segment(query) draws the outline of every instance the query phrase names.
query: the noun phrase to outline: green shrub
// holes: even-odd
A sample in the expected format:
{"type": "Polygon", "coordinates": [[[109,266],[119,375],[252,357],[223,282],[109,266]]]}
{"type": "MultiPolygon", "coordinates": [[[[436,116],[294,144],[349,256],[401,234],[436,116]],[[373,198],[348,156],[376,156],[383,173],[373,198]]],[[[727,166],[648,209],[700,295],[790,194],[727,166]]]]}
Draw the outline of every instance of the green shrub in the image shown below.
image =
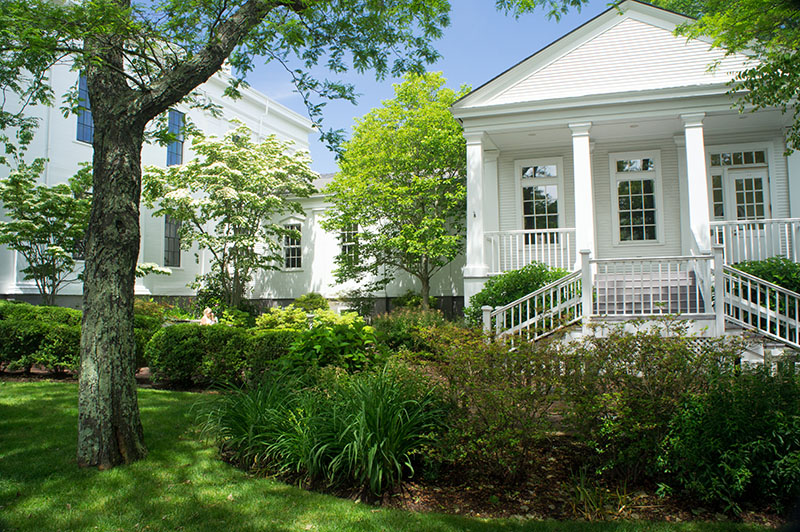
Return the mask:
{"type": "Polygon", "coordinates": [[[274,307],[269,309],[264,313],[258,316],[255,321],[256,328],[264,329],[270,329],[291,330],[300,331],[308,328],[308,314],[303,310],[290,305],[284,308],[278,307],[274,307]]]}
{"type": "Polygon", "coordinates": [[[200,326],[204,350],[200,366],[200,374],[203,382],[218,384],[238,384],[242,382],[243,371],[247,354],[250,348],[250,334],[247,330],[235,327],[218,326],[200,326]]]}
{"type": "Polygon", "coordinates": [[[568,274],[566,270],[558,268],[552,268],[542,263],[534,262],[518,270],[507,272],[490,278],[486,283],[481,291],[470,298],[469,305],[465,310],[465,315],[469,322],[479,326],[482,322],[482,306],[487,305],[494,307],[505,305],[542,287],[568,274]]]}
{"type": "Polygon", "coordinates": [[[781,510],[786,509],[800,497],[800,380],[793,363],[783,363],[773,375],[768,367],[745,368],[738,372],[724,372],[714,377],[707,393],[698,393],[690,395],[671,420],[669,433],[664,440],[659,465],[669,476],[669,483],[684,494],[710,505],[717,505],[738,513],[744,505],[759,507],[770,504],[781,510]]]}
{"type": "Polygon", "coordinates": [[[736,264],[735,268],[797,293],[800,293],[800,264],[789,259],[780,257],[773,257],[768,259],[759,261],[749,261],[736,264]]]}
{"type": "MultiPolygon", "coordinates": [[[[421,294],[412,290],[408,290],[402,295],[392,300],[392,306],[399,308],[410,308],[417,309],[421,308],[422,302],[422,298],[421,294]]],[[[429,304],[431,308],[435,308],[438,302],[437,298],[429,296],[429,304]]]]}
{"type": "Polygon", "coordinates": [[[137,369],[143,367],[150,365],[145,356],[145,351],[147,344],[155,333],[160,330],[163,324],[163,320],[161,317],[138,314],[134,316],[134,332],[136,347],[136,365],[137,369]]]}
{"type": "Polygon", "coordinates": [[[440,345],[441,354],[426,363],[426,369],[443,379],[445,392],[453,407],[448,423],[451,429],[443,438],[433,458],[468,466],[506,480],[519,481],[524,477],[539,442],[554,428],[550,411],[559,396],[561,368],[557,346],[546,342],[529,343],[523,342],[513,347],[510,341],[488,341],[478,330],[453,327],[440,327],[427,330],[428,341],[440,345]]]}
{"type": "Polygon", "coordinates": [[[202,328],[210,328],[191,323],[189,324],[178,324],[163,328],[154,334],[145,349],[145,358],[150,366],[154,380],[183,386],[202,383],[201,366],[205,352],[205,343],[202,336],[202,328]]]}
{"type": "Polygon", "coordinates": [[[134,314],[163,320],[167,312],[173,309],[173,306],[166,303],[155,302],[152,298],[148,299],[138,297],[134,299],[134,314]]]}
{"type": "Polygon", "coordinates": [[[723,368],[732,368],[741,354],[742,343],[727,338],[713,339],[707,338],[698,343],[687,333],[686,324],[665,322],[659,325],[646,327],[642,324],[633,332],[626,332],[622,326],[610,329],[606,337],[587,336],[563,349],[561,355],[564,371],[563,385],[565,392],[565,424],[596,451],[597,472],[620,476],[634,482],[657,474],[656,459],[660,444],[669,429],[669,421],[677,411],[685,395],[700,392],[708,386],[709,376],[723,368]]]}
{"type": "Polygon", "coordinates": [[[350,376],[340,371],[327,371],[317,383],[284,374],[269,374],[256,386],[223,394],[208,404],[201,419],[204,433],[216,441],[224,455],[241,466],[286,474],[298,475],[311,481],[324,481],[327,485],[358,490],[368,496],[381,496],[405,477],[414,474],[413,457],[423,446],[432,442],[443,421],[442,403],[430,382],[399,367],[387,367],[379,371],[350,376]]]}
{"type": "Polygon", "coordinates": [[[50,371],[60,372],[77,370],[80,358],[80,327],[76,325],[68,325],[61,323],[53,323],[36,319],[20,319],[13,317],[0,320],[0,363],[7,365],[7,369],[28,371],[35,365],[50,371]]]}
{"type": "Polygon", "coordinates": [[[292,304],[295,308],[301,309],[308,313],[318,310],[328,310],[330,307],[326,298],[318,293],[312,292],[301,296],[294,300],[292,304]]]}
{"type": "Polygon", "coordinates": [[[258,381],[268,369],[270,369],[274,362],[288,355],[290,347],[297,337],[297,331],[282,329],[274,330],[255,330],[251,332],[249,346],[246,353],[244,373],[245,380],[250,383],[258,381]]]}
{"type": "Polygon", "coordinates": [[[426,311],[410,308],[399,308],[390,313],[378,316],[373,321],[377,339],[383,345],[392,350],[397,350],[401,348],[405,348],[413,352],[434,352],[437,346],[431,344],[424,333],[428,328],[445,326],[446,320],[444,316],[439,310],[426,311]]]}
{"type": "Polygon", "coordinates": [[[373,328],[365,324],[362,318],[356,317],[349,323],[321,324],[300,332],[290,347],[288,355],[281,360],[283,367],[288,370],[301,370],[311,367],[322,367],[333,365],[342,367],[352,371],[362,369],[376,358],[377,354],[375,334],[373,328]]]}
{"type": "Polygon", "coordinates": [[[67,325],[80,325],[82,315],[81,311],[69,308],[61,307],[38,305],[32,305],[27,303],[0,301],[0,320],[11,319],[16,319],[22,321],[37,321],[67,325]]]}

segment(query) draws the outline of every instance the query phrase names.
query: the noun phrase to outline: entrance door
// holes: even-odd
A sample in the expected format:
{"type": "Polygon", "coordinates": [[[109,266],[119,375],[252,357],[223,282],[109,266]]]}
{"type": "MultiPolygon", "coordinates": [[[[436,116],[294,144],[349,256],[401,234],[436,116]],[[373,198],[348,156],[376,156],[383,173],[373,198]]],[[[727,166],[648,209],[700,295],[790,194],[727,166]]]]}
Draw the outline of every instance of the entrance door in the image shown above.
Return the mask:
{"type": "Polygon", "coordinates": [[[749,260],[755,260],[771,256],[771,249],[777,241],[773,237],[779,238],[779,235],[770,235],[767,226],[763,223],[752,223],[757,220],[763,220],[769,217],[768,173],[765,167],[752,167],[748,168],[724,168],[712,173],[712,197],[714,218],[729,221],[743,222],[735,224],[727,224],[725,235],[726,256],[728,261],[733,263],[749,260]]]}

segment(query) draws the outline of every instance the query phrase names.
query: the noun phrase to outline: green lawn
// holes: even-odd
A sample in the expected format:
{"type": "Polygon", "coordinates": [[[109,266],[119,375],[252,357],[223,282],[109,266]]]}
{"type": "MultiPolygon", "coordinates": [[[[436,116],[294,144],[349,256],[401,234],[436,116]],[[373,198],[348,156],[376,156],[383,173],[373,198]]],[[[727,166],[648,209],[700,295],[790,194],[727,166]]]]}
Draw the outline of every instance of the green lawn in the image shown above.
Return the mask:
{"type": "Polygon", "coordinates": [[[190,410],[199,397],[195,394],[150,390],[140,390],[140,408],[150,454],[147,459],[132,465],[103,472],[77,468],[74,460],[77,417],[77,384],[71,383],[38,382],[34,383],[0,382],[0,532],[90,530],[113,531],[376,531],[422,531],[491,530],[514,531],[577,530],[581,531],[666,530],[699,531],[756,530],[760,528],[729,524],[588,523],[528,522],[471,519],[435,514],[417,514],[376,508],[302,490],[270,480],[253,478],[217,460],[214,450],[197,439],[190,410]]]}

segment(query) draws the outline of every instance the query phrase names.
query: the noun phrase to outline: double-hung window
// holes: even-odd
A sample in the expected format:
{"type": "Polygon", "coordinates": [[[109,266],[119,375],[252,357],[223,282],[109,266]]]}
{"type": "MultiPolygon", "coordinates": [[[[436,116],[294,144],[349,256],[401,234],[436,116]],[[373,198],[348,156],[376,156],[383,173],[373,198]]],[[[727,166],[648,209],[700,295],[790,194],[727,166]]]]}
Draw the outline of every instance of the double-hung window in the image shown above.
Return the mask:
{"type": "Polygon", "coordinates": [[[291,223],[284,226],[286,230],[297,232],[299,236],[289,235],[284,235],[284,269],[298,269],[302,268],[302,243],[300,234],[301,230],[301,224],[297,223],[291,223]]]}
{"type": "Polygon", "coordinates": [[[180,165],[183,161],[183,147],[184,139],[183,135],[184,113],[171,109],[168,111],[168,130],[170,134],[174,135],[175,139],[168,144],[167,149],[167,166],[180,165]]]}
{"type": "Polygon", "coordinates": [[[557,234],[538,231],[557,229],[561,226],[559,198],[561,193],[562,183],[562,165],[560,158],[534,159],[516,161],[515,165],[516,175],[521,191],[521,205],[522,229],[537,231],[537,233],[526,235],[526,244],[553,243],[557,241],[557,234]]]}
{"type": "Polygon", "coordinates": [[[86,76],[82,74],[79,77],[78,95],[80,107],[77,116],[77,131],[76,140],[92,144],[93,138],[94,128],[86,76]]]}
{"type": "Polygon", "coordinates": [[[643,152],[610,154],[612,185],[615,199],[613,205],[615,224],[615,242],[620,243],[636,242],[659,243],[660,233],[663,229],[659,228],[661,191],[659,160],[659,151],[643,152]]]}
{"type": "Polygon", "coordinates": [[[341,231],[339,239],[341,248],[341,254],[353,262],[357,261],[358,253],[358,224],[350,224],[341,231]]]}
{"type": "Polygon", "coordinates": [[[180,267],[181,263],[181,254],[180,256],[181,246],[179,233],[180,225],[180,221],[173,218],[169,215],[165,215],[165,222],[164,257],[164,267],[180,267]]]}

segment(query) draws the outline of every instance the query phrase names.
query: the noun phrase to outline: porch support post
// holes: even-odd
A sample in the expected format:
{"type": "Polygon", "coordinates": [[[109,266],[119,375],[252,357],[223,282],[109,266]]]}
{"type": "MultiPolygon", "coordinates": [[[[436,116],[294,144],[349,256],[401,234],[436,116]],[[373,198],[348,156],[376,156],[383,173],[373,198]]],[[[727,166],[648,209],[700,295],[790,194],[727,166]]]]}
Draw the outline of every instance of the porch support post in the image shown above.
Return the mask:
{"type": "Polygon", "coordinates": [[[788,169],[789,194],[790,206],[790,217],[795,218],[800,218],[800,151],[796,150],[787,157],[788,169]]]}
{"type": "Polygon", "coordinates": [[[590,261],[591,257],[591,252],[587,249],[580,249],[581,277],[581,291],[582,313],[582,324],[583,334],[588,334],[590,330],[590,320],[593,308],[593,285],[592,270],[590,261]]]}
{"type": "Polygon", "coordinates": [[[466,220],[467,230],[466,253],[466,264],[464,268],[464,289],[465,305],[469,304],[469,299],[482,288],[483,284],[487,278],[489,269],[485,259],[484,240],[484,215],[485,200],[484,187],[484,135],[481,131],[476,133],[465,133],[467,157],[467,207],[466,220]]]}
{"type": "MultiPolygon", "coordinates": [[[[596,256],[595,243],[595,227],[594,202],[591,157],[591,149],[589,133],[592,123],[590,122],[568,124],[572,131],[573,145],[574,178],[576,245],[576,249],[581,250],[581,257],[584,257],[583,250],[587,250],[592,256],[596,256]]],[[[575,269],[582,265],[576,264],[575,269]]]]}
{"type": "Polygon", "coordinates": [[[695,251],[699,254],[707,254],[711,251],[709,205],[703,125],[704,113],[691,114],[681,115],[684,125],[688,189],[688,203],[689,225],[697,247],[695,251]]]}
{"type": "Polygon", "coordinates": [[[722,335],[725,331],[724,300],[724,280],[723,273],[724,257],[723,259],[724,247],[716,243],[713,247],[714,290],[715,296],[714,304],[716,336],[722,335]]]}

